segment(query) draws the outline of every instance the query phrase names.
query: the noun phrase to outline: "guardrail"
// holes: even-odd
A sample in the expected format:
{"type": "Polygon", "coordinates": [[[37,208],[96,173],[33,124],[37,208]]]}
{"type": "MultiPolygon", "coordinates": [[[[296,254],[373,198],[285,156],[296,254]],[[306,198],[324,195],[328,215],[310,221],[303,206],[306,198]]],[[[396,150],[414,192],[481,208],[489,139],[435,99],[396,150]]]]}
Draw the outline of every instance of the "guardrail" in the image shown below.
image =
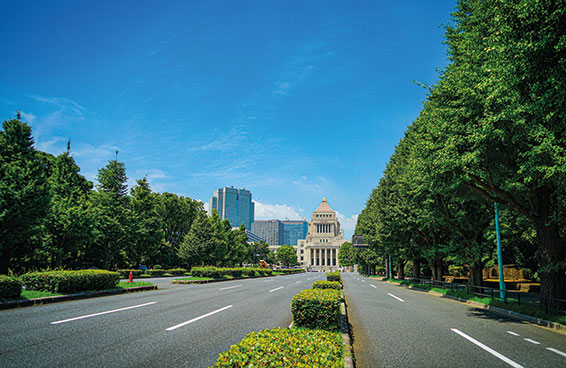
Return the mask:
{"type": "Polygon", "coordinates": [[[548,313],[550,311],[562,314],[566,314],[566,300],[554,298],[550,298],[553,305],[558,305],[558,308],[551,308],[546,304],[542,304],[540,294],[515,291],[503,290],[503,298],[501,298],[501,289],[465,284],[449,283],[441,281],[423,278],[398,278],[396,279],[411,281],[417,283],[453,290],[459,290],[471,294],[477,295],[481,297],[489,297],[493,300],[500,300],[506,304],[510,301],[516,302],[519,305],[532,305],[544,310],[548,313]]]}

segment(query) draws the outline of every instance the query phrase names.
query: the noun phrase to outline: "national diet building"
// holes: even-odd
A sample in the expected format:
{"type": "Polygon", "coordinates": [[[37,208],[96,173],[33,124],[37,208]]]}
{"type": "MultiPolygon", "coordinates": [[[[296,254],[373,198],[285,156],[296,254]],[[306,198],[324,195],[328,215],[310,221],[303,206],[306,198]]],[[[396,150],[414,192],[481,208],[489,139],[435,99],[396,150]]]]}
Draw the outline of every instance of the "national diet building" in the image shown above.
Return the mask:
{"type": "Polygon", "coordinates": [[[306,239],[298,240],[297,245],[297,251],[299,262],[303,268],[323,272],[330,272],[338,269],[338,252],[339,248],[344,242],[344,235],[337,218],[336,213],[329,205],[325,197],[313,213],[311,220],[308,225],[308,231],[306,239]]]}

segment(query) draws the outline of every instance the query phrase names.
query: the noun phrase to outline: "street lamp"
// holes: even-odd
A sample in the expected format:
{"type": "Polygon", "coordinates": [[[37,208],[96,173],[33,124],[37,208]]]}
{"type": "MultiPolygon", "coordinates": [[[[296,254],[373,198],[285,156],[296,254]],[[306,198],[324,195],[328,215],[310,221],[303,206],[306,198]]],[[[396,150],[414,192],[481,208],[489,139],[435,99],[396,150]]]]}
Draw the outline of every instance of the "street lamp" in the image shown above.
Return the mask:
{"type": "Polygon", "coordinates": [[[502,260],[502,251],[500,237],[499,223],[498,208],[497,202],[494,202],[495,212],[496,237],[497,242],[498,264],[499,276],[500,296],[501,300],[504,300],[505,293],[506,287],[505,287],[503,271],[502,260]]]}

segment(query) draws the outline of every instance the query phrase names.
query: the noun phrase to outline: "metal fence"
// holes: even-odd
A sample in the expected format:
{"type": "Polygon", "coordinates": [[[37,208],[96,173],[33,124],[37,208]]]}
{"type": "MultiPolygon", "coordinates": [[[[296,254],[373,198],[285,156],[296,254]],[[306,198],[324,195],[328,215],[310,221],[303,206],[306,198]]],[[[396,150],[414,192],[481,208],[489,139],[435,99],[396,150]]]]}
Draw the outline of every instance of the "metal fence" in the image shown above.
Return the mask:
{"type": "Polygon", "coordinates": [[[501,296],[501,289],[465,284],[450,283],[426,278],[397,278],[397,279],[410,281],[421,284],[429,285],[454,291],[461,291],[483,297],[488,297],[494,300],[499,300],[507,304],[510,302],[514,302],[520,305],[529,305],[537,307],[546,311],[566,315],[566,300],[554,298],[550,298],[552,304],[559,307],[555,308],[550,308],[548,305],[541,302],[541,295],[537,293],[532,293],[516,291],[503,290],[503,299],[501,296]]]}

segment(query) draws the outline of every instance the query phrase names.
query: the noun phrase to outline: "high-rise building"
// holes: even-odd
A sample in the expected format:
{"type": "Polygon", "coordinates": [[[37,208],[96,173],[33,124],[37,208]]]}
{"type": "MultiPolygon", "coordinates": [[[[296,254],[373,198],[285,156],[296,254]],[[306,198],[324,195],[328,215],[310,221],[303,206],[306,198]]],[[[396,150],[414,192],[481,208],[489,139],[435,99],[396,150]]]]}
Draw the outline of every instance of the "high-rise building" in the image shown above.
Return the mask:
{"type": "Polygon", "coordinates": [[[252,223],[251,231],[260,237],[270,245],[273,246],[283,245],[283,233],[284,231],[282,222],[279,220],[259,220],[252,223]]]}
{"type": "Polygon", "coordinates": [[[216,209],[218,212],[221,219],[228,219],[232,226],[236,227],[244,224],[246,229],[250,229],[251,225],[254,220],[254,202],[252,202],[252,193],[244,188],[240,189],[224,187],[214,190],[213,195],[209,201],[209,211],[212,212],[212,209],[216,209]]]}
{"type": "Polygon", "coordinates": [[[308,231],[308,222],[304,220],[286,220],[282,221],[283,227],[283,235],[282,244],[287,244],[291,245],[296,246],[298,240],[306,238],[308,231]]]}

